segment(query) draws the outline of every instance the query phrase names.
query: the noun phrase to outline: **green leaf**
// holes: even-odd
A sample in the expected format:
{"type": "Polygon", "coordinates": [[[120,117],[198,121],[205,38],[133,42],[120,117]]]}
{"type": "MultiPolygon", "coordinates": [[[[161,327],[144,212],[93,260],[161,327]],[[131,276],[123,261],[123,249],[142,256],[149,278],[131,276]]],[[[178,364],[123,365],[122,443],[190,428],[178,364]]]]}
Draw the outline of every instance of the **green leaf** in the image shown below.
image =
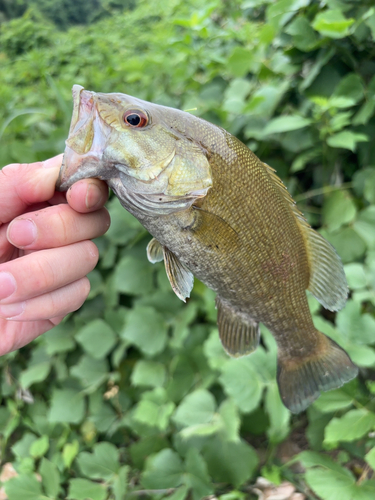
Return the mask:
{"type": "Polygon", "coordinates": [[[249,412],[255,409],[258,405],[261,398],[263,386],[257,374],[248,358],[243,358],[241,359],[228,361],[228,363],[224,365],[220,379],[225,391],[234,401],[240,410],[244,412],[249,412]]]}
{"type": "Polygon", "coordinates": [[[355,409],[350,411],[340,418],[333,418],[327,426],[325,432],[325,437],[324,444],[335,444],[341,441],[353,441],[362,437],[375,427],[375,414],[363,408],[361,409],[355,409]]]}
{"type": "Polygon", "coordinates": [[[316,45],[318,41],[318,37],[315,31],[312,29],[311,24],[306,17],[299,16],[290,23],[285,30],[285,32],[293,36],[293,45],[299,49],[303,51],[309,51],[313,49],[316,45]]]}
{"type": "Polygon", "coordinates": [[[39,458],[41,457],[48,451],[49,447],[49,439],[47,435],[44,435],[32,443],[29,450],[30,454],[33,458],[39,458]]]}
{"type": "Polygon", "coordinates": [[[193,500],[199,500],[213,493],[213,489],[208,472],[206,463],[196,448],[189,448],[186,458],[186,473],[185,480],[187,485],[191,488],[193,500]]]}
{"type": "Polygon", "coordinates": [[[346,191],[337,190],[329,195],[325,200],[322,213],[323,217],[323,221],[330,231],[334,231],[341,227],[341,226],[350,222],[355,218],[356,212],[356,207],[349,193],[346,191]]]}
{"type": "Polygon", "coordinates": [[[369,248],[375,248],[375,205],[371,205],[359,213],[357,219],[354,224],[354,229],[359,236],[364,240],[369,248]]]}
{"type": "Polygon", "coordinates": [[[75,440],[71,443],[67,443],[65,444],[63,449],[62,456],[65,467],[69,469],[73,461],[77,455],[79,450],[79,444],[78,440],[75,440]]]}
{"type": "Polygon", "coordinates": [[[110,351],[111,351],[116,343],[117,339],[116,335],[110,326],[106,322],[101,319],[97,319],[92,321],[79,330],[75,337],[82,347],[92,358],[97,359],[105,358],[110,351]]]}
{"type": "Polygon", "coordinates": [[[234,402],[230,399],[225,399],[219,408],[219,414],[221,417],[224,427],[223,431],[226,439],[234,442],[239,441],[239,433],[241,421],[238,409],[234,402]]]}
{"type": "MultiPolygon", "coordinates": [[[[364,239],[360,236],[356,226],[359,223],[355,221],[354,226],[355,230],[351,227],[344,227],[332,234],[324,230],[319,231],[334,247],[344,263],[351,262],[360,258],[363,256],[366,250],[366,245],[364,239]]],[[[374,239],[374,245],[375,243],[375,237],[374,239]]]]}
{"type": "Polygon", "coordinates": [[[186,427],[210,422],[214,415],[216,405],[215,400],[212,394],[206,390],[202,389],[198,389],[185,397],[178,407],[172,419],[179,425],[183,427],[186,427]]]}
{"type": "Polygon", "coordinates": [[[369,464],[372,469],[375,469],[375,447],[374,447],[365,455],[365,459],[368,464],[369,464]]]}
{"type": "Polygon", "coordinates": [[[42,500],[42,496],[41,483],[33,476],[21,474],[16,477],[12,478],[8,481],[6,481],[4,487],[8,500],[42,500]]]}
{"type": "Polygon", "coordinates": [[[203,348],[204,353],[210,367],[214,370],[218,370],[222,368],[230,359],[224,350],[219,338],[219,334],[217,328],[216,328],[211,331],[209,336],[205,342],[203,348]]]}
{"type": "Polygon", "coordinates": [[[111,218],[111,224],[104,237],[109,240],[114,245],[124,245],[133,239],[140,233],[145,231],[138,220],[126,210],[122,207],[117,197],[113,197],[107,205],[111,218]]]}
{"type": "Polygon", "coordinates": [[[367,285],[367,279],[365,267],[361,264],[357,263],[352,263],[344,266],[344,270],[347,278],[348,284],[351,289],[355,290],[363,288],[367,285]]]}
{"type": "Polygon", "coordinates": [[[154,355],[160,352],[164,349],[167,339],[167,326],[162,316],[153,307],[137,306],[128,313],[125,326],[120,335],[136,346],[147,355],[154,355]]]}
{"type": "Polygon", "coordinates": [[[357,103],[364,98],[364,92],[363,83],[361,78],[358,74],[354,73],[350,73],[344,77],[336,87],[333,96],[341,96],[352,99],[353,103],[357,103]]]}
{"type": "Polygon", "coordinates": [[[35,383],[40,382],[46,379],[50,371],[51,366],[50,362],[41,362],[43,363],[36,364],[25,370],[21,373],[19,379],[20,383],[23,388],[27,388],[31,386],[31,385],[35,383]]]}
{"type": "Polygon", "coordinates": [[[60,474],[58,469],[56,465],[50,461],[43,457],[40,465],[39,470],[42,480],[42,484],[45,491],[48,496],[53,498],[57,497],[60,487],[60,474]]]}
{"type": "Polygon", "coordinates": [[[183,483],[184,467],[178,454],[170,449],[165,449],[150,458],[146,461],[146,466],[141,478],[142,485],[146,488],[153,489],[158,489],[173,488],[177,487],[183,483]]]}
{"type": "Polygon", "coordinates": [[[274,2],[267,7],[267,20],[270,25],[276,28],[279,28],[285,25],[293,16],[298,9],[305,7],[309,4],[309,0],[279,0],[274,2]]]}
{"type": "Polygon", "coordinates": [[[130,466],[126,465],[120,468],[117,474],[113,480],[113,487],[112,485],[114,495],[116,500],[123,500],[125,495],[127,491],[128,481],[128,477],[130,470],[130,466]]]}
{"type": "Polygon", "coordinates": [[[256,453],[252,447],[248,445],[245,441],[233,442],[222,441],[218,436],[210,440],[204,447],[202,451],[203,456],[207,464],[209,472],[213,480],[220,483],[224,482],[232,485],[238,487],[244,483],[253,475],[258,463],[258,458],[256,453]]]}
{"type": "Polygon", "coordinates": [[[275,381],[268,384],[265,400],[265,408],[268,414],[270,422],[270,425],[267,431],[267,435],[269,436],[271,443],[278,443],[284,440],[290,430],[289,422],[291,415],[282,403],[276,381],[275,381]]]}
{"type": "Polygon", "coordinates": [[[350,472],[342,467],[330,457],[316,452],[310,451],[304,451],[295,457],[295,460],[299,460],[305,468],[320,466],[326,469],[332,470],[338,473],[351,476],[350,472]]]}
{"type": "Polygon", "coordinates": [[[228,86],[225,92],[225,100],[223,104],[223,109],[230,113],[241,113],[245,105],[245,100],[252,87],[250,82],[248,80],[237,78],[232,81],[228,86]]]}
{"type": "Polygon", "coordinates": [[[79,380],[83,387],[88,388],[95,390],[108,376],[109,368],[107,360],[101,359],[94,359],[88,355],[82,355],[79,361],[76,365],[72,367],[70,371],[71,375],[79,380]]]}
{"type": "Polygon", "coordinates": [[[156,387],[163,386],[166,376],[166,372],[165,367],[163,364],[151,361],[141,360],[136,363],[131,376],[132,385],[137,386],[145,386],[156,387]]]}
{"type": "Polygon", "coordinates": [[[37,438],[34,434],[27,432],[25,433],[24,433],[21,439],[14,444],[11,448],[11,449],[13,453],[18,459],[26,457],[28,457],[30,448],[32,445],[37,439],[37,438]]]}
{"type": "Polygon", "coordinates": [[[254,56],[251,50],[246,48],[237,46],[229,57],[227,61],[227,65],[228,71],[237,77],[242,77],[246,75],[250,71],[250,67],[254,59],[254,56]]]}
{"type": "Polygon", "coordinates": [[[67,499],[74,500],[105,500],[107,497],[107,493],[105,485],[99,484],[85,479],[79,478],[69,480],[69,490],[67,499]]]}
{"type": "Polygon", "coordinates": [[[317,14],[312,24],[313,28],[324,36],[331,38],[337,39],[345,37],[349,33],[349,29],[355,21],[355,20],[351,18],[347,19],[343,15],[340,9],[329,9],[324,11],[317,14]]]}
{"type": "Polygon", "coordinates": [[[82,452],[78,455],[77,462],[83,474],[92,479],[99,479],[110,480],[118,471],[120,467],[119,460],[119,452],[114,444],[106,442],[97,443],[93,448],[93,453],[82,452]]]}
{"type": "Polygon", "coordinates": [[[354,486],[355,482],[354,478],[348,470],[342,468],[342,472],[318,468],[316,469],[310,469],[306,472],[305,477],[307,483],[310,487],[317,495],[324,500],[353,500],[352,491],[352,487],[354,486]]]}
{"type": "Polygon", "coordinates": [[[145,251],[145,255],[144,259],[140,259],[129,256],[125,256],[119,263],[116,268],[115,281],[115,289],[119,292],[134,295],[143,295],[149,293],[154,290],[153,279],[153,269],[152,264],[147,261],[146,256],[146,248],[145,251]]]}
{"type": "Polygon", "coordinates": [[[343,335],[345,335],[347,339],[350,339],[357,344],[372,344],[374,340],[375,322],[375,318],[368,313],[361,314],[361,304],[350,299],[349,298],[344,309],[338,312],[336,322],[338,328],[343,335]]]}
{"type": "Polygon", "coordinates": [[[356,133],[346,130],[343,131],[328,137],[327,142],[328,145],[334,148],[341,148],[348,149],[354,152],[356,148],[357,143],[361,142],[365,142],[369,141],[368,136],[364,134],[356,133]]]}
{"type": "Polygon", "coordinates": [[[375,168],[366,168],[356,172],[353,177],[353,186],[355,191],[358,196],[363,196],[366,200],[372,204],[374,204],[375,200],[375,168]]]}
{"type": "Polygon", "coordinates": [[[290,131],[300,129],[307,126],[311,123],[311,120],[298,115],[293,115],[291,116],[282,116],[275,118],[269,122],[263,130],[263,135],[268,135],[290,131]]]}
{"type": "Polygon", "coordinates": [[[43,339],[44,337],[45,348],[48,355],[52,356],[57,353],[70,351],[75,348],[75,343],[72,337],[72,326],[69,322],[58,325],[51,330],[43,335],[43,339]]]}
{"type": "Polygon", "coordinates": [[[51,422],[57,422],[78,424],[82,421],[85,411],[84,399],[82,394],[72,389],[54,389],[52,395],[51,405],[48,419],[51,422]]]}
{"type": "Polygon", "coordinates": [[[328,412],[334,412],[341,409],[344,409],[352,405],[353,401],[353,397],[348,394],[343,388],[338,389],[323,393],[320,396],[314,403],[314,407],[323,413],[328,412]]]}
{"type": "Polygon", "coordinates": [[[169,422],[171,416],[175,408],[174,402],[160,403],[144,399],[139,402],[135,408],[134,412],[133,417],[136,421],[141,423],[150,427],[156,427],[163,431],[167,429],[169,422]]]}

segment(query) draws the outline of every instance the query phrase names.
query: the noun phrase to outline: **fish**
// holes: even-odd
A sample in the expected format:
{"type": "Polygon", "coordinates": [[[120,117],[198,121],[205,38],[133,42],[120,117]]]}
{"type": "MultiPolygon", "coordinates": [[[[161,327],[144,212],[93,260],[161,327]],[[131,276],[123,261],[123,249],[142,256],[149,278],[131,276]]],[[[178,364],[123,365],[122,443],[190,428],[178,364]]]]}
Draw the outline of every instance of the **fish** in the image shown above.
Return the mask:
{"type": "Polygon", "coordinates": [[[324,308],[334,312],[344,307],[348,294],[348,286],[341,261],[333,246],[308,224],[274,169],[262,161],[243,143],[224,129],[187,112],[152,103],[121,93],[96,93],[74,84],[72,118],[57,186],[58,190],[65,191],[77,180],[94,177],[105,180],[124,208],[137,218],[153,237],[147,247],[147,257],[151,263],[163,261],[172,289],[181,300],[186,301],[192,290],[195,276],[216,292],[217,321],[220,339],[225,351],[234,358],[250,355],[260,343],[260,322],[271,332],[277,343],[277,381],[282,402],[293,414],[305,410],[322,392],[338,388],[358,375],[358,368],[340,346],[315,328],[309,308],[306,290],[312,293],[324,308]]]}

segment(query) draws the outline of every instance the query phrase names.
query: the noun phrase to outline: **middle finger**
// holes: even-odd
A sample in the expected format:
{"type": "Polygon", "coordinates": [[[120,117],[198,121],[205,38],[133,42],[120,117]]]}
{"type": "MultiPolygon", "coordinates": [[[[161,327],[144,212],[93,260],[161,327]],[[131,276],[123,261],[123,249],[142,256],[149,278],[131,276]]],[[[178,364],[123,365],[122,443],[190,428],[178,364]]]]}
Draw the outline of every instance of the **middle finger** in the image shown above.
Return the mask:
{"type": "Polygon", "coordinates": [[[60,247],[79,241],[95,238],[105,233],[109,227],[110,223],[110,219],[108,211],[104,208],[91,213],[83,214],[78,213],[67,204],[59,204],[61,205],[50,206],[38,211],[28,213],[14,219],[9,225],[7,232],[7,236],[10,243],[19,248],[30,250],[35,250],[60,247]]]}

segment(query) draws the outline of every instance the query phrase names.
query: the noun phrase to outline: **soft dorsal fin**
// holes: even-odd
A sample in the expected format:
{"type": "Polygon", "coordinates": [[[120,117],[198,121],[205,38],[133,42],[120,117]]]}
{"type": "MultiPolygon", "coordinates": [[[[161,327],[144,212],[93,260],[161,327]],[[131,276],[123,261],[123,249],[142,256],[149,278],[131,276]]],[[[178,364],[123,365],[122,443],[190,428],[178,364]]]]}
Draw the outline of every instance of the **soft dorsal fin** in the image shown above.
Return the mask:
{"type": "Polygon", "coordinates": [[[186,298],[190,297],[190,293],[193,287],[194,281],[194,276],[190,270],[177,258],[175,254],[170,251],[165,247],[163,247],[165,268],[170,283],[173,290],[180,299],[186,302],[186,298]]]}
{"type": "Polygon", "coordinates": [[[332,245],[311,227],[296,206],[294,201],[288,192],[285,186],[275,173],[275,170],[263,163],[275,185],[279,188],[282,195],[289,205],[295,217],[304,239],[306,247],[309,264],[310,276],[308,289],[324,307],[332,311],[340,310],[344,305],[347,299],[348,293],[348,287],[342,263],[340,258],[332,245]]]}
{"type": "Polygon", "coordinates": [[[154,263],[153,264],[161,261],[164,259],[163,246],[161,245],[159,241],[154,238],[152,238],[152,240],[148,243],[147,248],[147,257],[149,261],[149,262],[154,263]]]}
{"type": "Polygon", "coordinates": [[[218,317],[217,321],[219,330],[219,334],[221,342],[226,352],[233,357],[239,357],[247,355],[254,351],[258,347],[260,335],[259,323],[254,320],[247,315],[236,310],[220,297],[216,297],[216,304],[218,311],[218,317]]]}

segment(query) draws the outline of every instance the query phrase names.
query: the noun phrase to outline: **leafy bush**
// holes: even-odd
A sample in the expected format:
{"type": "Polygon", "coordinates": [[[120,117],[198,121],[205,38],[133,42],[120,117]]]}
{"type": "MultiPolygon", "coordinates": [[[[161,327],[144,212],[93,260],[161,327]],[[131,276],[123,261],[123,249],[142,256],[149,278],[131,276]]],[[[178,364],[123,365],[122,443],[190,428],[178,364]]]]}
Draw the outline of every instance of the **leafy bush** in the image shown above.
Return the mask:
{"type": "MultiPolygon", "coordinates": [[[[375,170],[374,166],[375,94],[374,63],[375,11],[370,1],[248,0],[225,3],[215,0],[203,6],[198,0],[148,3],[142,0],[133,11],[103,20],[84,29],[73,28],[48,39],[48,43],[7,50],[14,23],[2,23],[0,38],[2,70],[0,74],[1,136],[0,163],[39,160],[63,150],[71,113],[70,88],[76,82],[91,90],[125,93],[188,110],[225,127],[249,145],[261,159],[276,168],[308,219],[334,244],[343,260],[352,293],[345,308],[336,315],[323,311],[313,297],[308,297],[316,326],[345,348],[361,369],[360,377],[342,388],[322,395],[304,415],[292,416],[281,404],[275,380],[276,346],[271,334],[263,327],[263,343],[253,355],[239,360],[229,359],[222,350],[217,333],[213,293],[197,281],[187,306],[174,297],[161,263],[153,266],[146,260],[145,248],[150,236],[113,198],[108,205],[113,223],[107,234],[97,240],[101,256],[98,268],[90,274],[91,294],[82,309],[31,345],[2,358],[2,403],[0,419],[4,460],[12,461],[18,475],[4,484],[9,500],[20,500],[26,489],[30,498],[121,499],[141,489],[148,498],[197,499],[213,494],[224,500],[248,499],[254,479],[261,474],[277,485],[285,477],[313,499],[374,499],[375,483],[370,477],[375,466],[374,347],[375,315],[375,170]]],[[[27,17],[16,21],[27,29],[27,17]]]]}

